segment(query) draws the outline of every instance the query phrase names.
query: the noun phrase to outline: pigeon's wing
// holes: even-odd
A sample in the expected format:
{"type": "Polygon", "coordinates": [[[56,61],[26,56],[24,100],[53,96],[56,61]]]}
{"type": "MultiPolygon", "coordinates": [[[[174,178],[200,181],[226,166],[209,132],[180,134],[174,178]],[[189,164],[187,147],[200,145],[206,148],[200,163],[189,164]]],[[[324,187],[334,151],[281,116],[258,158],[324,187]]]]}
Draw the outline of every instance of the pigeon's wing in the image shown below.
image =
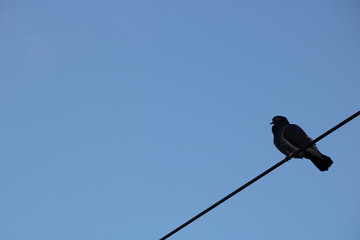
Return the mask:
{"type": "Polygon", "coordinates": [[[295,147],[297,148],[301,148],[304,147],[312,141],[312,139],[298,126],[294,124],[289,124],[284,128],[284,132],[283,132],[285,140],[295,147]]]}
{"type": "MultiPolygon", "coordinates": [[[[292,124],[288,124],[290,125],[285,126],[283,132],[283,136],[286,143],[289,144],[298,149],[302,148],[309,144],[312,140],[299,126],[292,124]]],[[[330,157],[327,156],[322,154],[317,148],[315,144],[311,146],[304,150],[304,155],[300,155],[299,158],[304,157],[311,160],[316,166],[320,171],[326,171],[331,166],[333,162],[330,157]]]]}

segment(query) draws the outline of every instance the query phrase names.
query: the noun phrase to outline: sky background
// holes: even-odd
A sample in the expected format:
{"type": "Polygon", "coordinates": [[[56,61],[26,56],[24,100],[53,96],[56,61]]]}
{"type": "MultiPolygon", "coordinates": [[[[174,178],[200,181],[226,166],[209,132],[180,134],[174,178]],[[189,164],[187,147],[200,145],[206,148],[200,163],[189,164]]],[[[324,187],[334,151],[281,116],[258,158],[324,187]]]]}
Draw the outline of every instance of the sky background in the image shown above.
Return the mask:
{"type": "MultiPolygon", "coordinates": [[[[274,146],[270,123],[273,116],[284,115],[293,123],[299,124],[313,139],[360,109],[360,4],[357,0],[339,1],[187,1],[73,1],[31,1],[1,0],[0,5],[0,165],[0,240],[125,239],[158,239],[268,168],[284,158],[274,146]]],[[[318,148],[335,162],[328,172],[321,172],[308,160],[292,160],[174,235],[169,239],[299,239],[360,240],[360,170],[359,147],[360,119],[357,118],[318,143],[318,148]]]]}

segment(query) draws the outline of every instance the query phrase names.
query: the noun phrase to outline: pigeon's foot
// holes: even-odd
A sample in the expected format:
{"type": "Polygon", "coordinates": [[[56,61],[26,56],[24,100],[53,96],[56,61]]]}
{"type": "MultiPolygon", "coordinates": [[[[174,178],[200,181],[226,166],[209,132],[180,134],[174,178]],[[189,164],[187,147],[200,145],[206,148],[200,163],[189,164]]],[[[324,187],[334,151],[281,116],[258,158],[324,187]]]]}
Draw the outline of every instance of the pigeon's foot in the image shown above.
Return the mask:
{"type": "Polygon", "coordinates": [[[285,159],[288,161],[293,157],[293,152],[292,152],[288,154],[285,159]]]}

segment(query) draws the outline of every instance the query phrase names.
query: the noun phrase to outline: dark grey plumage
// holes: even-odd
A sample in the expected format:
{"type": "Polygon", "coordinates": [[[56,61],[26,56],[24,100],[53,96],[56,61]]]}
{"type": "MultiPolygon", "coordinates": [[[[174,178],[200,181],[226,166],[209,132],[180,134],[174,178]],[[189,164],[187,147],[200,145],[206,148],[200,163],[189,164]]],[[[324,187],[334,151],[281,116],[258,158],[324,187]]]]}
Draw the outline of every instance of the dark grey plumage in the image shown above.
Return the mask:
{"type": "MultiPolygon", "coordinates": [[[[278,150],[287,155],[296,151],[310,143],[312,140],[300,127],[294,124],[290,124],[286,117],[280,116],[275,116],[271,124],[273,124],[272,131],[274,135],[274,143],[278,150]]],[[[326,171],[331,166],[333,162],[330,157],[322,154],[315,145],[315,144],[293,157],[298,158],[306,158],[311,160],[317,168],[321,171],[326,171]]]]}

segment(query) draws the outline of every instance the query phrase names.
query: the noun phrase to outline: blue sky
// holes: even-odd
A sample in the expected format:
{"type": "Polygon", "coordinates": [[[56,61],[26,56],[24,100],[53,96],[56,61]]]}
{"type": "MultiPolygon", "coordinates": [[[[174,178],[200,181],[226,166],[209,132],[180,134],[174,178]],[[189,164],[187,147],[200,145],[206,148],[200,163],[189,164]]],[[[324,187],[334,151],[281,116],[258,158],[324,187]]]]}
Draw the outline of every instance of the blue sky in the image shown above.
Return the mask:
{"type": "MultiPolygon", "coordinates": [[[[282,154],[273,146],[270,122],[272,117],[279,114],[300,125],[313,139],[359,110],[360,68],[360,4],[355,1],[108,1],[1,1],[0,6],[0,108],[1,112],[0,191],[0,238],[5,240],[92,239],[158,239],[283,158],[282,154]]],[[[317,144],[319,149],[335,161],[328,172],[321,173],[309,160],[292,160],[176,234],[170,239],[360,239],[360,202],[359,119],[355,119],[317,144]]]]}

